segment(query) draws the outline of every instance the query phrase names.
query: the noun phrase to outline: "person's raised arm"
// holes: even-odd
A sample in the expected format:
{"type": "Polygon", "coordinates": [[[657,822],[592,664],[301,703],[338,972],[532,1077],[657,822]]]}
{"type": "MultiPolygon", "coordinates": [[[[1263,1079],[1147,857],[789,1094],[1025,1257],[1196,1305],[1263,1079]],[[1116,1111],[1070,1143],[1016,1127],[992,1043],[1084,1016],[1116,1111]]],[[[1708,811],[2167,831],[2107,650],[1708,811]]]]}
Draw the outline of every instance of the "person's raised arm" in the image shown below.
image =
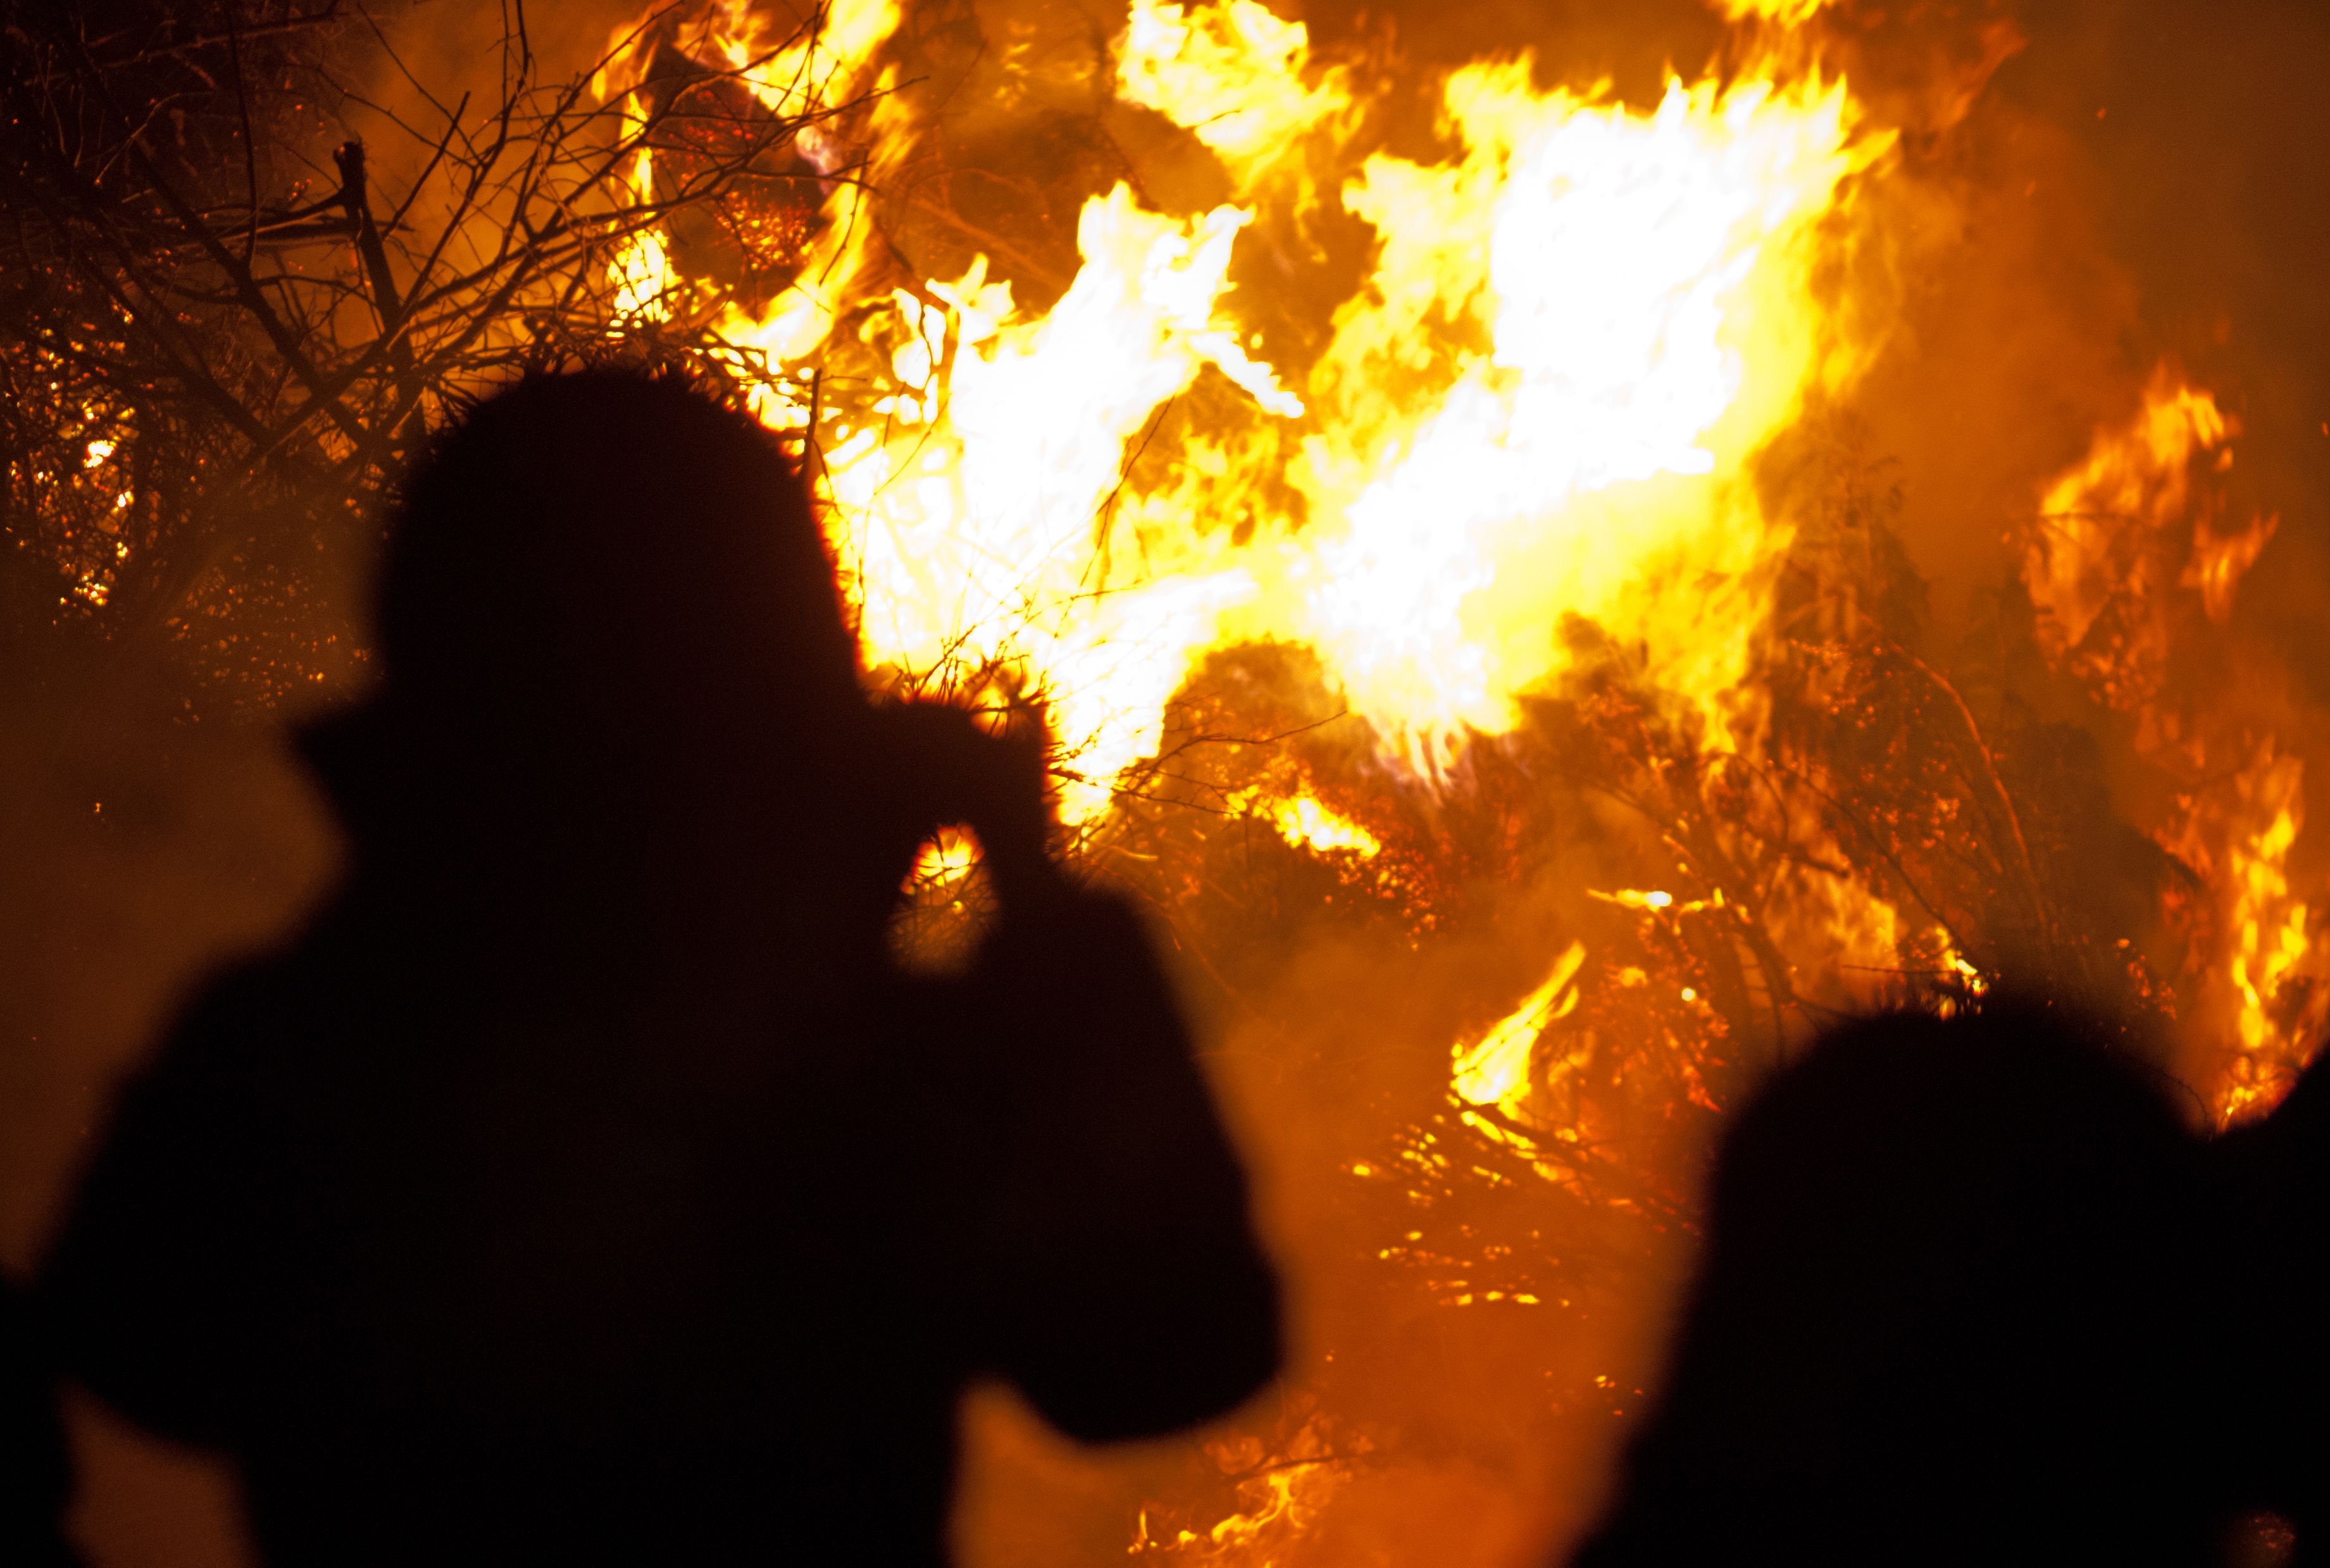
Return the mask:
{"type": "Polygon", "coordinates": [[[1253,1231],[1246,1182],[1196,1061],[1189,1028],[1151,939],[1126,900],[1072,883],[1050,855],[1040,747],[1028,739],[988,737],[954,716],[913,717],[951,792],[941,817],[966,822],[979,836],[1002,911],[965,988],[972,1020],[968,1060],[993,1173],[974,1263],[993,1360],[1052,1423],[1087,1441],[1154,1435],[1221,1413],[1257,1391],[1277,1371],[1281,1352],[1277,1281],[1253,1231]]]}

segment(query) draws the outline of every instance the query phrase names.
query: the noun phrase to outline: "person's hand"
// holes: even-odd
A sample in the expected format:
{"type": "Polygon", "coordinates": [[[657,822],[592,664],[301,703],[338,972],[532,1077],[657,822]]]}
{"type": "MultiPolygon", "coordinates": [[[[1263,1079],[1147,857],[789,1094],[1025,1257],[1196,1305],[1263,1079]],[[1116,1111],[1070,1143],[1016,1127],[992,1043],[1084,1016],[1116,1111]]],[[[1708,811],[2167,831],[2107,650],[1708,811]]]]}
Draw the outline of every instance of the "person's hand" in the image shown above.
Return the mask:
{"type": "Polygon", "coordinates": [[[1045,786],[1044,746],[1040,735],[990,733],[963,710],[931,704],[908,704],[884,710],[904,764],[919,775],[910,782],[920,791],[932,828],[956,823],[968,826],[979,837],[988,872],[1007,911],[1028,909],[1055,896],[1061,888],[1058,868],[1048,854],[1053,820],[1045,786]]]}

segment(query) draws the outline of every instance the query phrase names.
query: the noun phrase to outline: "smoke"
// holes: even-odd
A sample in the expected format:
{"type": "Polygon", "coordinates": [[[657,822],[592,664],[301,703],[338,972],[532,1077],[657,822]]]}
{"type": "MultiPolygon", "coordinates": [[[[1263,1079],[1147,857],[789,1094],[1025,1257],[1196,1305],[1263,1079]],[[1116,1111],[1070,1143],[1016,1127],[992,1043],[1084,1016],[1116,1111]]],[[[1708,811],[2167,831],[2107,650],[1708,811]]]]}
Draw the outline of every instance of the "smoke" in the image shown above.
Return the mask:
{"type": "MultiPolygon", "coordinates": [[[[2036,513],[2041,486],[2136,409],[2155,366],[2173,359],[2243,422],[2229,509],[2284,521],[2240,591],[2213,671],[2240,708],[2329,779],[2316,737],[2330,688],[2330,642],[2317,631],[2330,581],[2330,196],[2317,83],[2330,19],[2308,5],[2038,4],[1835,8],[1822,33],[1861,93],[1905,127],[1898,172],[1870,187],[1877,242],[1834,287],[1880,347],[1836,419],[1899,493],[1901,539],[1928,587],[1932,646],[1960,647],[2018,593],[2016,531],[2036,513]]],[[[1543,1310],[1506,1302],[1445,1308],[1428,1261],[1386,1261],[1407,1234],[1399,1187],[1355,1168],[1387,1160],[1414,1108],[1442,1097],[1450,1045],[1533,986],[1568,938],[1597,919],[1574,843],[1568,858],[1511,884],[1478,874],[1446,895],[1473,911],[1468,930],[1435,941],[1347,915],[1253,925],[1259,950],[1246,972],[1188,974],[1208,1018],[1210,1055],[1294,1292],[1297,1360],[1286,1385],[1246,1416],[1190,1438],[1099,1456],[1058,1442],[999,1395],[973,1404],[960,1534],[969,1568],[1120,1560],[1146,1500],[1171,1495],[1214,1520],[1258,1516],[1248,1439],[1350,1462],[1366,1477],[1321,1502],[1298,1489],[1288,1508],[1312,1508],[1302,1561],[1520,1564],[1586,1526],[1616,1444],[1652,1383],[1688,1239],[1629,1267],[1605,1296],[1543,1310]],[[1350,1450],[1358,1433],[1399,1445],[1396,1467],[1350,1450]],[[1606,1393],[1593,1407],[1559,1404],[1557,1388],[1606,1393]]],[[[191,983],[223,956],[280,932],[330,874],[333,842],[317,802],[273,730],[186,730],[132,681],[11,691],[0,707],[0,991],[14,1046],[0,1063],[0,1261],[28,1268],[103,1104],[191,983]]],[[[1092,0],[984,0],[916,9],[918,48],[960,64],[957,137],[1014,161],[1022,185],[970,199],[989,231],[1025,241],[1024,303],[1048,304],[1040,266],[1074,270],[1074,214],[1104,164],[1061,128],[1089,109],[1124,7],[1092,0]]],[[[1436,71],[1530,47],[1542,84],[1609,82],[1636,108],[1725,54],[1727,30],[1694,0],[1461,0],[1301,6],[1320,57],[1399,62],[1387,145],[1429,157],[1436,71]]],[[[425,161],[440,106],[500,92],[507,7],[480,0],[437,0],[396,10],[346,128],[368,140],[380,188],[399,195],[425,161]]],[[[1219,170],[1152,115],[1110,109],[1103,121],[1165,210],[1194,213],[1226,199],[1219,170]]],[[[586,71],[637,5],[596,0],[526,14],[539,76],[586,71]]],[[[2163,789],[2116,732],[2101,737],[2114,810],[2140,817],[2163,789]]],[[[1537,1223],[1525,1192],[1442,1218],[1493,1246],[1537,1223]]],[[[927,276],[954,276],[967,260],[939,232],[905,226],[900,241],[927,276]]],[[[126,1532],[98,1562],[172,1562],[166,1532],[126,1532]]],[[[1303,886],[1284,907],[1319,911],[1332,886],[1303,886]]],[[[1794,499],[1777,464],[1766,477],[1776,511],[1794,499]]],[[[2292,864],[2318,868],[2317,836],[2303,836],[2292,864]]],[[[99,1477],[126,1517],[136,1491],[99,1477]]],[[[1357,261],[1331,254],[1316,286],[1357,261]]],[[[2034,683],[2032,703],[2070,703],[2034,683]]]]}
{"type": "MultiPolygon", "coordinates": [[[[0,1056],[0,1265],[20,1280],[34,1267],[120,1082],[147,1058],[170,1016],[213,966],[271,942],[291,929],[332,874],[337,847],[321,802],[273,725],[187,725],[151,674],[115,663],[80,675],[14,668],[0,695],[0,994],[7,1037],[0,1056]]],[[[67,1405],[80,1479],[71,1530],[97,1568],[232,1568],[240,1559],[230,1480],[216,1464],[147,1440],[82,1396],[67,1405]]]]}
{"type": "MultiPolygon", "coordinates": [[[[2228,731],[2278,734],[2300,756],[2317,758],[2330,653],[2315,629],[2329,585],[2330,430],[2320,268],[2330,245],[2312,83],[2330,23],[2296,5],[2201,11],[2156,3],[2135,6],[1837,7],[1830,43],[1861,97],[1905,128],[1898,169],[1867,191],[1875,242],[1837,282],[1836,307],[1858,313],[1879,346],[1868,373],[1839,405],[1820,409],[1900,500],[1895,525],[1927,589],[1927,647],[1961,652],[2029,608],[2017,572],[2045,484],[2135,415],[2164,361],[2212,392],[2243,428],[2224,503],[2232,518],[2278,514],[2284,524],[2240,590],[2230,627],[2177,677],[2207,685],[2228,731]]],[[[1370,1244],[1397,1245],[1400,1231],[1352,1196],[1362,1160],[1479,1014],[1482,997],[1519,996],[1579,917],[1550,886],[1514,891],[1482,940],[1414,950],[1331,926],[1310,930],[1269,991],[1219,1019],[1219,1074],[1259,1171],[1264,1209],[1293,1279],[1304,1346],[1289,1402],[1195,1439],[1172,1496],[1193,1497],[1208,1465],[1234,1469],[1243,1433],[1302,1431],[1317,1419],[1307,1391],[1327,1388],[1340,1417],[1397,1433],[1400,1454],[1330,1499],[1283,1561],[1533,1562],[1588,1523],[1605,1467],[1657,1367],[1661,1332],[1689,1259],[1683,1243],[1589,1313],[1435,1308],[1388,1287],[1370,1244]],[[1552,1411],[1546,1381],[1585,1373],[1614,1392],[1603,1409],[1552,1411]]],[[[1635,105],[1654,101],[1670,65],[1691,74],[1722,46],[1710,15],[1693,7],[1456,5],[1304,7],[1318,54],[1396,47],[1405,70],[1534,47],[1542,80],[1585,85],[1606,77],[1635,105]]],[[[966,1561],[985,1565],[1028,1557],[1018,1517],[1067,1494],[1096,1542],[1111,1508],[1129,1526],[1136,1499],[1167,1495],[1159,1455],[1112,1461],[1050,1450],[993,1413],[975,1421],[966,1561]]],[[[2127,728],[2039,673],[2003,675],[2108,791],[2091,804],[2112,825],[2159,818],[2171,786],[2136,754],[2127,728]]],[[[2136,881],[2156,851],[2134,831],[2098,836],[2098,883],[2136,881]]],[[[1255,1495],[1223,1488],[1214,1518],[1262,1517],[1255,1495]]],[[[1766,476],[1775,511],[1802,501],[1776,463],[1766,476]]],[[[1249,1560],[1198,1542],[1187,1551],[1198,1562],[1249,1560]]],[[[2292,864],[2318,866],[2321,853],[2301,836],[2292,864]]]]}
{"type": "Polygon", "coordinates": [[[2224,388],[2247,432],[2240,485],[2255,507],[2284,515],[2285,531],[2246,589],[2242,618],[2301,674],[2313,701],[2330,694],[2330,651],[2313,630],[2330,571],[2330,439],[2322,428],[2330,412],[2330,300],[2319,285],[2323,259],[2330,250],[2330,177],[2317,67],[2330,43],[2330,17],[2316,6],[2252,0],[2196,9],[2157,1],[2138,5],[2051,5],[2033,10],[2031,50],[1999,78],[2002,102],[2057,125],[2088,170],[2089,205],[2102,249],[2126,270],[2142,333],[2160,351],[2178,356],[2200,383],[2224,388]]]}

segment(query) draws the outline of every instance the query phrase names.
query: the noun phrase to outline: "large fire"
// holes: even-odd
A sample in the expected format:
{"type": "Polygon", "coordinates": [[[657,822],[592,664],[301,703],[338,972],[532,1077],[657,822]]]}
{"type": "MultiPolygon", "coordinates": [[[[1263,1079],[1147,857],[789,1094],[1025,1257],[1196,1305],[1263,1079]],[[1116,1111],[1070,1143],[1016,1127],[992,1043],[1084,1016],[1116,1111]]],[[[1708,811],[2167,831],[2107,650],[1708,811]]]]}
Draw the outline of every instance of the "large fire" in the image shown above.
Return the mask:
{"type": "MultiPolygon", "coordinates": [[[[1075,280],[1047,312],[1024,313],[980,257],[963,276],[890,289],[873,316],[851,292],[879,241],[857,184],[837,191],[805,274],[825,282],[725,326],[734,343],[787,363],[814,364],[838,321],[889,343],[894,389],[855,410],[771,401],[770,422],[800,429],[816,413],[838,551],[855,578],[868,660],[961,688],[1001,673],[1043,696],[1077,776],[1065,804],[1075,820],[1103,811],[1121,773],[1157,747],[1165,705],[1204,648],[1279,638],[1318,648],[1353,708],[1421,769],[1434,769],[1470,734],[1509,731],[1515,700],[1559,667],[1549,626],[1575,612],[1641,646],[1657,680],[1726,731],[1786,528],[1763,516],[1742,468],[1815,386],[1841,386],[1857,362],[1812,295],[1823,231],[1891,140],[1861,129],[1842,81],[1676,82],[1647,115],[1593,93],[1536,90],[1528,57],[1459,70],[1444,82],[1442,125],[1456,151],[1438,164],[1371,153],[1322,194],[1311,171],[1335,168],[1354,119],[1342,72],[1311,68],[1304,28],[1236,0],[1210,11],[1140,3],[1116,47],[1119,90],[1193,131],[1230,171],[1239,200],[1179,218],[1146,209],[1125,184],[1084,205],[1075,280]],[[1297,207],[1331,198],[1375,229],[1379,250],[1298,392],[1257,357],[1227,281],[1236,244],[1264,203],[1297,207]],[[1241,414],[1190,440],[1171,467],[1129,473],[1128,447],[1209,367],[1245,395],[1241,414]]],[[[836,9],[826,42],[877,45],[895,13],[867,4],[836,9]]],[[[751,14],[722,15],[696,48],[749,60],[751,14]]],[[[778,100],[812,71],[807,45],[754,70],[778,100]]],[[[650,238],[623,262],[626,296],[651,300],[650,270],[669,265],[650,238]]],[[[846,94],[867,71],[840,52],[819,92],[846,94]]]]}
{"type": "MultiPolygon", "coordinates": [[[[1099,88],[1203,148],[1206,199],[1162,201],[1124,178],[1082,202],[1072,276],[1043,283],[1025,260],[974,250],[945,276],[916,276],[884,227],[882,192],[932,127],[890,51],[902,17],[895,0],[838,0],[808,33],[726,0],[624,34],[602,90],[644,93],[658,49],[738,71],[770,113],[821,117],[799,139],[823,203],[791,286],[765,301],[713,298],[721,335],[760,374],[761,415],[810,452],[876,679],[981,703],[1039,704],[1057,739],[1062,814],[1091,854],[1153,868],[1197,908],[1219,840],[1145,811],[1161,798],[1268,840],[1312,868],[1324,902],[1398,929],[1409,950],[1454,919],[1457,884],[1532,861],[1556,789],[1634,814],[1565,875],[1577,897],[1511,934],[1468,1010],[1440,1034],[1444,1117],[1344,1154],[1341,1177],[1419,1217],[1377,1251],[1447,1305],[1571,1308],[1587,1291],[1469,1209],[1460,1247],[1425,1223],[1465,1190],[1555,1194],[1601,1225],[1683,1226],[1694,1122],[1824,1016],[1881,997],[1960,1006],[1994,984],[2061,982],[2095,1002],[2136,998],[2189,1034],[2180,1056],[2220,1119],[2271,1103],[2324,1021],[2325,953],[2290,855],[2304,818],[2302,765],[2269,732],[2180,685],[2179,651],[2225,622],[2276,522],[2230,518],[2222,496],[2239,424],[2171,364],[2067,468],[2029,475],[2019,581],[2049,673],[2122,723],[2160,802],[2144,818],[2169,937],[2147,945],[2064,912],[2084,808],[2034,783],[2037,749],[1998,741],[1999,719],[1912,647],[1883,562],[1885,500],[1846,458],[1817,495],[1773,477],[1852,398],[1888,347],[1883,275],[1899,261],[1904,132],[1822,58],[1818,0],[1724,0],[1735,39],[1722,69],[1631,102],[1605,84],[1545,85],[1543,62],[1520,52],[1438,72],[1429,137],[1381,133],[1382,60],[1315,57],[1307,28],[1252,0],[1134,0],[1099,88]],[[1294,693],[1262,715],[1292,741],[1260,760],[1174,771],[1236,683],[1294,693]],[[1351,268],[1317,266],[1334,224],[1351,268]]],[[[1309,1394],[1267,1429],[1211,1445],[1227,1489],[1214,1508],[1141,1510],[1132,1550],[1234,1563],[1290,1562],[1376,1445],[1309,1394]]],[[[649,233],[618,264],[626,310],[704,312],[708,288],[649,233]]],[[[953,839],[926,854],[922,877],[956,901],[973,853],[953,839]]]]}

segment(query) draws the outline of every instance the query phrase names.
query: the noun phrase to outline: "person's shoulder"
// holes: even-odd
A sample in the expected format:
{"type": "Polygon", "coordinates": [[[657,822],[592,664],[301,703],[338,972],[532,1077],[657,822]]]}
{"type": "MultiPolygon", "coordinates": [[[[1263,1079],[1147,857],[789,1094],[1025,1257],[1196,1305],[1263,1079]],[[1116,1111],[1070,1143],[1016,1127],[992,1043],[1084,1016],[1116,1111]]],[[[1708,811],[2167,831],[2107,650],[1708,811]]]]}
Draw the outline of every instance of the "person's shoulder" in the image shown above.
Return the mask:
{"type": "Polygon", "coordinates": [[[126,1085],[126,1100],[134,1102],[235,1096],[263,1100],[299,1094],[316,1074],[348,1053],[335,1042],[371,1010],[363,998],[366,985],[341,943],[312,930],[274,948],[232,959],[193,986],[165,1026],[154,1054],[126,1085]]]}
{"type": "Polygon", "coordinates": [[[279,1050],[287,1034],[297,1031],[297,1021],[312,1011],[313,968],[298,952],[237,959],[212,973],[190,993],[166,1035],[162,1059],[194,1057],[224,1060],[279,1050]]]}

